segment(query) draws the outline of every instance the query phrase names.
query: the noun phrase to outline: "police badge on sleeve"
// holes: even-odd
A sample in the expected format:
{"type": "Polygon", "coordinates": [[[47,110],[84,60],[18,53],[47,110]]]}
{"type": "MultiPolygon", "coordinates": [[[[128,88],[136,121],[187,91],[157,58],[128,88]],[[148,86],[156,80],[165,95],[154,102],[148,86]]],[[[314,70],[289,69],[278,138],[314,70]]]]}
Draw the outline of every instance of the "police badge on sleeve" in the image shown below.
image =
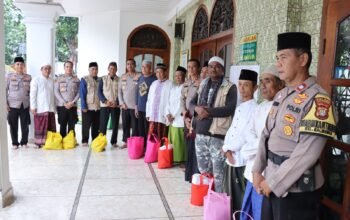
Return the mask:
{"type": "Polygon", "coordinates": [[[326,95],[322,94],[318,94],[314,97],[314,101],[310,110],[306,115],[301,121],[299,129],[300,133],[307,133],[319,135],[334,138],[336,129],[336,123],[334,117],[333,109],[331,99],[326,95]]]}

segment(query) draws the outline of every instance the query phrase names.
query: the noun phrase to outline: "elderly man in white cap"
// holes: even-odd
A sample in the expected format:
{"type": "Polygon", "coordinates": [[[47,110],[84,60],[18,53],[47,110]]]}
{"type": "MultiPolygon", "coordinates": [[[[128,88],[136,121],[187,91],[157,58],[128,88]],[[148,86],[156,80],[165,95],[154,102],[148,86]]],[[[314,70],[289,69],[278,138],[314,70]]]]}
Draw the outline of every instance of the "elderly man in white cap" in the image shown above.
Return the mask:
{"type": "Polygon", "coordinates": [[[199,171],[202,173],[210,173],[214,175],[215,185],[215,191],[219,192],[223,191],[222,183],[223,179],[225,158],[221,152],[221,148],[223,145],[225,135],[231,124],[235,110],[237,101],[237,87],[224,78],[224,61],[219,57],[214,56],[209,61],[209,77],[203,80],[200,85],[198,92],[191,101],[190,108],[191,113],[195,116],[194,125],[196,134],[195,144],[199,171]]]}
{"type": "Polygon", "coordinates": [[[145,137],[144,138],[144,148],[146,148],[146,139],[147,139],[149,123],[146,117],[146,105],[148,98],[149,90],[151,86],[152,83],[157,80],[157,77],[151,72],[152,68],[152,62],[147,60],[143,60],[142,65],[142,76],[138,78],[137,85],[136,98],[135,115],[138,120],[139,136],[145,137]]]}
{"type": "Polygon", "coordinates": [[[55,111],[56,107],[55,103],[54,84],[54,80],[50,77],[51,71],[51,65],[48,63],[46,63],[41,66],[41,70],[42,74],[34,79],[31,83],[30,98],[30,105],[31,111],[34,116],[34,127],[35,143],[38,148],[45,144],[46,136],[48,131],[56,131],[55,116],[55,111]]]}
{"type": "MultiPolygon", "coordinates": [[[[263,197],[256,192],[253,186],[252,173],[252,167],[254,163],[259,144],[260,138],[265,125],[266,119],[273,103],[273,99],[277,92],[284,87],[284,83],[280,80],[279,76],[278,71],[274,64],[265,69],[260,75],[259,80],[259,88],[260,94],[264,100],[256,107],[252,114],[252,115],[258,117],[250,117],[249,121],[245,128],[246,131],[244,132],[242,137],[245,141],[245,143],[241,149],[240,153],[242,158],[246,161],[246,164],[244,172],[244,177],[247,181],[245,192],[241,209],[252,216],[256,220],[260,220],[261,215],[262,199],[263,197]]],[[[240,219],[243,220],[247,219],[246,215],[242,214],[240,219]]]]}

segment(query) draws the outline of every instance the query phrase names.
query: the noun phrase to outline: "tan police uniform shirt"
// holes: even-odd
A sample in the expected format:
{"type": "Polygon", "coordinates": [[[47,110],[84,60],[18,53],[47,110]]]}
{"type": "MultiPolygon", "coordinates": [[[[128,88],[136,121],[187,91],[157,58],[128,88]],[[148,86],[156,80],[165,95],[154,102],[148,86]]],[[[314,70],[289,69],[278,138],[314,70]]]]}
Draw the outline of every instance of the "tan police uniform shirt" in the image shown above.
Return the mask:
{"type": "Polygon", "coordinates": [[[262,173],[265,169],[265,179],[272,192],[278,197],[285,196],[287,192],[303,192],[296,184],[296,183],[303,173],[315,165],[315,190],[323,186],[324,180],[318,160],[328,138],[335,136],[335,122],[333,109],[331,101],[326,92],[317,84],[314,77],[310,77],[296,88],[287,87],[278,92],[275,97],[273,104],[266,122],[266,126],[261,137],[258,151],[252,172],[262,173]],[[268,150],[280,156],[290,157],[280,165],[274,164],[266,155],[265,141],[267,144],[268,150]]]}
{"type": "Polygon", "coordinates": [[[193,80],[188,79],[184,84],[181,94],[181,98],[180,103],[181,112],[187,111],[189,108],[190,103],[192,99],[196,94],[199,88],[200,82],[200,80],[196,81],[191,81],[193,80]]]}
{"type": "Polygon", "coordinates": [[[7,103],[10,108],[15,108],[20,109],[22,104],[23,104],[23,108],[28,108],[29,106],[30,100],[29,96],[30,92],[30,88],[31,76],[27,74],[26,74],[9,73],[6,78],[6,95],[7,103]]]}
{"type": "Polygon", "coordinates": [[[138,80],[141,76],[141,74],[136,72],[133,78],[130,74],[126,73],[121,76],[118,87],[118,94],[119,102],[122,106],[122,104],[126,104],[129,110],[130,109],[135,109],[136,104],[136,100],[137,84],[138,80]]]}
{"type": "Polygon", "coordinates": [[[79,98],[79,90],[80,80],[75,76],[69,76],[65,74],[60,76],[59,76],[55,83],[55,92],[56,102],[57,106],[64,106],[65,103],[70,102],[74,103],[74,106],[76,106],[76,103],[79,98]]]}

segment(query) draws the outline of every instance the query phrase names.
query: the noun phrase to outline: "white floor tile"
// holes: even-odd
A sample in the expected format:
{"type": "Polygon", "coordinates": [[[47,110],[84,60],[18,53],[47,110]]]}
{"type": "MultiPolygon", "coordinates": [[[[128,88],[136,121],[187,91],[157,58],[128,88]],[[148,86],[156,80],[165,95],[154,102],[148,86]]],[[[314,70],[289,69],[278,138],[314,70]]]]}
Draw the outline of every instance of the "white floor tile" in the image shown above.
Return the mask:
{"type": "Polygon", "coordinates": [[[146,195],[144,196],[83,196],[81,197],[76,217],[76,219],[129,219],[148,218],[152,219],[161,218],[166,218],[167,214],[159,196],[157,195],[146,195]]]}
{"type": "Polygon", "coordinates": [[[147,165],[141,166],[133,166],[111,165],[90,165],[87,170],[86,179],[98,179],[119,178],[129,178],[133,179],[146,178],[152,178],[151,174],[147,165]]]}
{"type": "Polygon", "coordinates": [[[165,195],[172,194],[189,194],[191,191],[191,184],[190,184],[182,179],[181,179],[177,177],[172,177],[174,178],[158,178],[159,181],[163,191],[165,195]]]}
{"type": "Polygon", "coordinates": [[[48,219],[52,220],[56,220],[69,219],[74,200],[74,197],[63,196],[65,197],[17,197],[15,202],[11,206],[0,210],[0,219],[3,220],[23,220],[21,219],[29,220],[48,219]]]}
{"type": "Polygon", "coordinates": [[[14,190],[14,194],[16,195],[25,196],[68,196],[75,197],[78,189],[79,181],[80,180],[26,180],[22,181],[12,181],[12,185],[14,190]]]}
{"type": "Polygon", "coordinates": [[[86,179],[83,187],[82,196],[95,196],[104,195],[102,196],[109,195],[115,196],[124,195],[148,195],[152,194],[154,195],[158,195],[157,189],[152,178],[145,179],[86,179]]]}
{"type": "Polygon", "coordinates": [[[202,216],[203,214],[203,207],[195,206],[191,205],[190,202],[190,194],[181,194],[177,195],[167,195],[166,198],[172,212],[175,217],[185,217],[198,216],[202,216]]]}
{"type": "Polygon", "coordinates": [[[30,180],[40,179],[63,180],[80,180],[82,174],[83,168],[82,166],[31,166],[29,163],[27,166],[23,166],[19,168],[17,167],[10,167],[10,179],[13,180],[30,180]]]}

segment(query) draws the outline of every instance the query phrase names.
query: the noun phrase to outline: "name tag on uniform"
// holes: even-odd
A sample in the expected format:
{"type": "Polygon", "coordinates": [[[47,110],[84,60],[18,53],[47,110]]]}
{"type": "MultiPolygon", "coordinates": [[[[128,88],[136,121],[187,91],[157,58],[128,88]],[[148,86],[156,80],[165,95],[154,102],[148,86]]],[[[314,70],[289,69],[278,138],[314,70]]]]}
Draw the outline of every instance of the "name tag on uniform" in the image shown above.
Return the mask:
{"type": "Polygon", "coordinates": [[[67,84],[65,83],[61,83],[59,84],[60,90],[60,92],[66,92],[67,90],[67,84]]]}
{"type": "Polygon", "coordinates": [[[287,107],[288,110],[293,112],[296,113],[300,113],[301,111],[301,109],[295,106],[288,104],[287,107]]]}

